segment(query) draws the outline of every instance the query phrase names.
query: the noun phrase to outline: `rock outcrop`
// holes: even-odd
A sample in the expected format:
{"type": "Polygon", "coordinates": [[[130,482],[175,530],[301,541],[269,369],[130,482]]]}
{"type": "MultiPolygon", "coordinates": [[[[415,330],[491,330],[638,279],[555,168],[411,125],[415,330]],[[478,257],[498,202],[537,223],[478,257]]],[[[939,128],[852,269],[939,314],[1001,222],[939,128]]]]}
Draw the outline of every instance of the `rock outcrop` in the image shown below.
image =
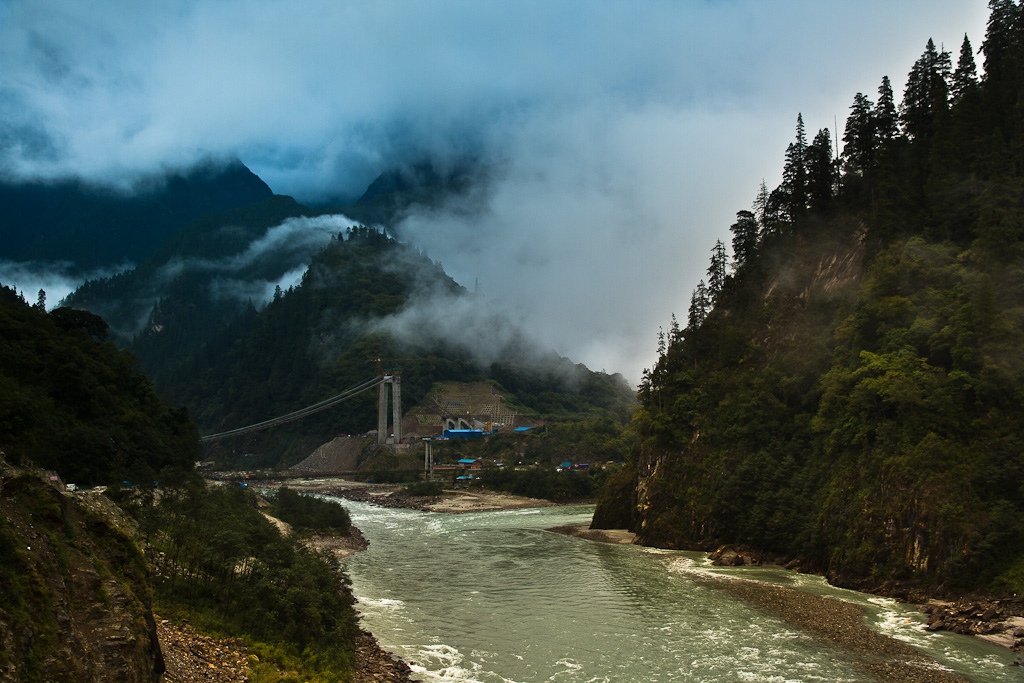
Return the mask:
{"type": "Polygon", "coordinates": [[[66,494],[59,489],[60,483],[32,473],[4,468],[0,472],[0,593],[5,597],[0,603],[0,682],[29,681],[118,681],[140,683],[158,680],[165,669],[152,612],[146,561],[133,541],[108,518],[95,513],[74,498],[99,494],[66,494]]]}

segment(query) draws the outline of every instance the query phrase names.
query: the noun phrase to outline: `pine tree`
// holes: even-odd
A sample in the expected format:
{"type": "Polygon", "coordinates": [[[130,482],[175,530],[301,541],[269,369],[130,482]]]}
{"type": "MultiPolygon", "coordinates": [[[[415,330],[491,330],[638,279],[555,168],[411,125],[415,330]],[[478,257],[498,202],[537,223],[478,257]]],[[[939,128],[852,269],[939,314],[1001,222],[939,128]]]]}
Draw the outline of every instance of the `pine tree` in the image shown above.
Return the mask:
{"type": "Polygon", "coordinates": [[[782,182],[769,198],[769,211],[776,212],[782,220],[793,224],[803,216],[807,208],[807,170],[806,166],[807,148],[806,136],[802,114],[798,114],[795,142],[789,144],[786,151],[782,182]]]}
{"type": "Polygon", "coordinates": [[[668,349],[672,349],[676,345],[682,342],[683,338],[683,334],[677,319],[675,313],[671,313],[670,327],[668,335],[667,345],[668,349]]]}
{"type": "Polygon", "coordinates": [[[863,174],[872,165],[876,144],[876,121],[873,111],[871,101],[862,93],[857,93],[851,106],[851,112],[847,119],[843,138],[844,144],[843,154],[848,173],[863,174]]]}
{"type": "Polygon", "coordinates": [[[756,255],[759,244],[760,230],[757,219],[751,211],[742,210],[736,213],[737,221],[729,228],[733,234],[732,246],[736,270],[740,269],[756,255]]]}
{"type": "Polygon", "coordinates": [[[768,190],[766,182],[763,178],[759,187],[758,193],[752,205],[753,213],[760,230],[760,239],[762,240],[774,230],[774,226],[779,222],[779,217],[771,212],[771,195],[768,190]]]}
{"type": "Polygon", "coordinates": [[[956,70],[953,73],[950,89],[953,101],[958,101],[971,89],[977,85],[977,70],[972,47],[967,35],[965,34],[956,70]]]}
{"type": "Polygon", "coordinates": [[[990,0],[989,5],[990,12],[986,35],[981,51],[984,55],[984,73],[983,107],[987,114],[991,125],[996,126],[999,135],[989,143],[993,150],[987,163],[998,165],[1008,164],[1017,173],[1024,173],[1024,146],[1015,132],[1024,129],[1024,112],[1020,107],[1021,93],[1024,88],[1024,6],[1012,0],[990,0]]]}
{"type": "Polygon", "coordinates": [[[708,297],[712,303],[716,300],[724,287],[726,276],[726,270],[728,259],[725,245],[719,238],[712,250],[712,255],[707,273],[708,277],[707,287],[708,297]]]}
{"type": "Polygon", "coordinates": [[[688,315],[688,329],[695,330],[701,326],[706,318],[711,306],[711,302],[705,282],[701,280],[691,296],[691,300],[688,315]]]}
{"type": "Polygon", "coordinates": [[[986,35],[981,50],[985,56],[984,64],[986,81],[1002,84],[1015,81],[1014,64],[1018,61],[1022,44],[1022,33],[1024,29],[1021,20],[1022,9],[1011,0],[989,0],[989,17],[986,35]]]}
{"type": "Polygon", "coordinates": [[[951,61],[949,53],[945,51],[939,52],[936,48],[933,40],[929,39],[924,53],[915,63],[909,75],[900,114],[901,121],[905,132],[910,139],[927,139],[933,135],[937,118],[941,117],[948,109],[949,84],[951,61]]]}
{"type": "Polygon", "coordinates": [[[888,76],[884,76],[878,90],[878,99],[873,112],[875,135],[877,145],[884,145],[898,136],[898,116],[895,104],[893,90],[888,76]]]}
{"type": "Polygon", "coordinates": [[[833,157],[831,136],[828,129],[820,129],[807,149],[806,156],[807,190],[808,204],[811,209],[815,211],[827,210],[831,205],[835,195],[836,183],[836,165],[833,157]]]}

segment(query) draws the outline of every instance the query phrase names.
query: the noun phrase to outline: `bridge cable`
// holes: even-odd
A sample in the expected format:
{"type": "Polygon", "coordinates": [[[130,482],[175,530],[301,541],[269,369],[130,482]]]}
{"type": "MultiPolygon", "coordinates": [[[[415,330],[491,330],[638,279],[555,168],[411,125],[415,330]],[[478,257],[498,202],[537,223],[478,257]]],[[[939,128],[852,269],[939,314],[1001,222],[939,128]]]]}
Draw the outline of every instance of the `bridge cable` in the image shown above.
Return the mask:
{"type": "Polygon", "coordinates": [[[247,426],[200,437],[200,442],[206,442],[241,435],[277,426],[291,422],[327,409],[367,391],[377,387],[384,381],[384,377],[376,376],[344,391],[337,395],[288,414],[247,426]]]}

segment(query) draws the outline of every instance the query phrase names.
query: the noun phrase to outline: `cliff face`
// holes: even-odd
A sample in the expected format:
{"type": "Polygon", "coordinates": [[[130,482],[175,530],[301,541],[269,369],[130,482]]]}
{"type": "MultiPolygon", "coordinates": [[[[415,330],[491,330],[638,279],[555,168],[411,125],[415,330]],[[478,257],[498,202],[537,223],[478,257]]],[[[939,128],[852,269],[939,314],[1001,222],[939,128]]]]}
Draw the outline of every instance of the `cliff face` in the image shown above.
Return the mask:
{"type": "Polygon", "coordinates": [[[770,500],[783,492],[775,485],[806,463],[814,436],[810,426],[820,393],[815,385],[830,362],[837,319],[852,309],[863,274],[864,248],[861,226],[850,224],[834,236],[810,240],[793,240],[766,254],[757,272],[740,273],[705,325],[702,337],[692,330],[693,357],[665,356],[664,380],[636,421],[644,434],[655,437],[642,439],[636,448],[634,489],[623,491],[600,503],[596,518],[610,514],[609,509],[629,504],[631,527],[643,544],[679,548],[711,548],[723,542],[736,542],[738,529],[751,536],[746,540],[772,552],[791,552],[785,529],[796,515],[806,513],[815,493],[805,489],[788,493],[799,500],[770,500]]]}
{"type": "Polygon", "coordinates": [[[156,636],[145,560],[132,540],[113,525],[107,516],[91,510],[75,498],[102,495],[90,493],[67,495],[37,475],[3,467],[0,473],[0,592],[5,597],[0,603],[0,681],[123,681],[132,683],[158,680],[165,667],[156,636]]]}
{"type": "Polygon", "coordinates": [[[842,160],[832,159],[829,131],[823,128],[808,145],[802,116],[785,157],[781,184],[770,193],[764,185],[750,211],[739,211],[732,230],[735,269],[729,272],[724,243],[714,247],[707,280],[694,291],[685,330],[674,321],[639,389],[640,407],[633,424],[638,440],[629,463],[634,485],[608,487],[594,523],[626,518],[644,543],[703,549],[719,543],[744,544],[774,557],[794,558],[843,585],[876,589],[926,588],[930,591],[1024,593],[1024,358],[1024,116],[1020,107],[1024,3],[994,2],[983,46],[985,75],[978,79],[966,36],[956,72],[949,73],[950,57],[931,42],[908,75],[904,101],[896,108],[889,79],[883,77],[877,105],[858,93],[846,124],[842,160]]]}
{"type": "Polygon", "coordinates": [[[711,549],[720,544],[744,544],[774,559],[795,559],[844,586],[879,589],[917,586],[953,592],[983,589],[1009,593],[1020,589],[1024,575],[1024,494],[1019,486],[1024,470],[1019,436],[1024,428],[1024,361],[1012,350],[1024,343],[1024,274],[1019,257],[910,235],[866,243],[858,226],[837,220],[823,225],[818,233],[789,234],[768,245],[753,267],[735,272],[704,322],[676,334],[643,385],[634,426],[640,437],[630,462],[631,485],[609,486],[595,513],[595,527],[628,524],[642,543],[664,547],[711,549]]]}

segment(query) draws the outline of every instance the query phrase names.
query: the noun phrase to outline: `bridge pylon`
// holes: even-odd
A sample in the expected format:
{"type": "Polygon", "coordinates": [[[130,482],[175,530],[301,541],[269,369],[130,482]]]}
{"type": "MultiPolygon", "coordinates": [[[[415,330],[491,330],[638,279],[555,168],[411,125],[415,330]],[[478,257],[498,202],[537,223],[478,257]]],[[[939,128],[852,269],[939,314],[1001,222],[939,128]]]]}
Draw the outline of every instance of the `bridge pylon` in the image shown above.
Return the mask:
{"type": "Polygon", "coordinates": [[[397,444],[402,442],[401,372],[394,371],[390,374],[384,373],[379,389],[378,408],[378,444],[382,445],[387,443],[389,434],[388,425],[389,389],[391,394],[392,420],[392,428],[390,433],[393,434],[393,443],[397,444]]]}

